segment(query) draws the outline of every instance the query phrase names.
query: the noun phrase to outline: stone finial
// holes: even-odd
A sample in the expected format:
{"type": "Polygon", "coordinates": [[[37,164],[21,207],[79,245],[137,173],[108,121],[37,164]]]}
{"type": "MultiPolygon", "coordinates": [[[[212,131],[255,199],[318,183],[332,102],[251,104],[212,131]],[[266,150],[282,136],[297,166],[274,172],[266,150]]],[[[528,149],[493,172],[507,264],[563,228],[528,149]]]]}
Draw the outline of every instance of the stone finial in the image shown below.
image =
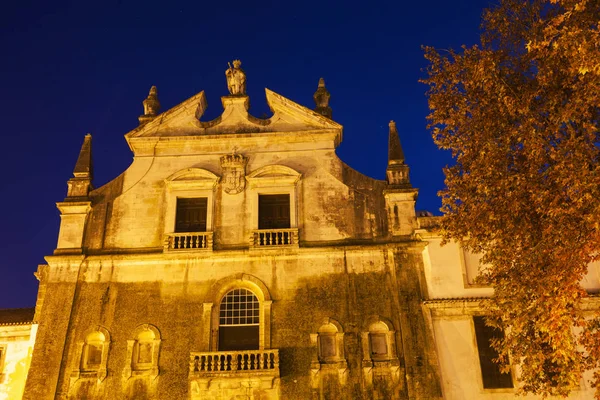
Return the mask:
{"type": "Polygon", "coordinates": [[[329,91],[326,89],[324,79],[320,78],[317,91],[315,92],[313,97],[316,104],[315,111],[320,114],[328,118],[332,119],[332,110],[330,106],[329,108],[329,103],[330,95],[329,91]]]}
{"type": "Polygon", "coordinates": [[[144,111],[144,115],[139,117],[140,125],[142,125],[148,122],[154,118],[159,113],[160,107],[160,103],[158,99],[156,86],[152,86],[149,92],[148,96],[143,102],[144,111]]]}
{"type": "Polygon", "coordinates": [[[405,163],[405,156],[400,141],[397,129],[396,124],[393,120],[389,123],[388,154],[388,166],[386,172],[388,184],[391,185],[407,187],[411,187],[409,179],[409,168],[405,163]]]}
{"type": "Polygon", "coordinates": [[[404,154],[402,147],[400,143],[399,135],[396,126],[396,124],[392,119],[389,123],[389,137],[388,160],[388,165],[400,163],[404,163],[405,159],[404,154]]]}
{"type": "Polygon", "coordinates": [[[73,176],[67,183],[68,187],[67,200],[71,198],[84,198],[88,196],[89,191],[93,189],[92,182],[93,178],[92,143],[92,136],[88,133],[85,137],[73,172],[73,176]]]}
{"type": "Polygon", "coordinates": [[[233,60],[233,68],[230,63],[228,63],[229,67],[225,73],[226,76],[228,89],[231,95],[236,96],[242,96],[246,95],[246,77],[245,72],[241,68],[241,60],[233,60]]]}
{"type": "Polygon", "coordinates": [[[85,135],[84,139],[73,173],[74,177],[86,178],[93,179],[93,169],[91,148],[92,136],[90,133],[85,135]]]}

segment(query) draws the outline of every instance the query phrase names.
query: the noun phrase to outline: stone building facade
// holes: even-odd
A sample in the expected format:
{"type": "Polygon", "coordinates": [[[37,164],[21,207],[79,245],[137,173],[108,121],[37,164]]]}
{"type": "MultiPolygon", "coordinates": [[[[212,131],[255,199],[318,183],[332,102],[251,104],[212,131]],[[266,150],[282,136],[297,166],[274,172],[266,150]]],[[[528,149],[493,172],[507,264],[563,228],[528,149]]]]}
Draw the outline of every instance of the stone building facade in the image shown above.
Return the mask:
{"type": "Polygon", "coordinates": [[[34,321],[34,308],[21,308],[19,309],[0,309],[0,400],[6,400],[21,399],[23,394],[37,330],[37,325],[34,321]]]}
{"type": "Polygon", "coordinates": [[[131,167],[103,187],[93,188],[92,137],[86,136],[63,202],[57,204],[62,216],[57,248],[36,273],[40,281],[36,318],[39,327],[23,400],[70,399],[442,399],[509,398],[513,389],[485,388],[477,362],[473,316],[477,314],[476,298],[490,295],[489,289],[472,287],[463,282],[465,259],[457,245],[441,248],[435,232],[436,217],[415,213],[417,190],[411,186],[396,126],[390,122],[387,179],[383,182],[362,175],[341,161],[334,152],[342,139],[342,126],[333,121],[328,92],[321,80],[315,95],[316,108],[312,111],[266,88],[266,99],[274,115],[264,120],[249,115],[245,75],[238,61],[226,73],[230,95],[222,97],[223,115],[209,122],[200,121],[207,105],[203,91],[161,114],[156,87],[145,101],[139,127],[124,136],[135,157],[131,167]]]}

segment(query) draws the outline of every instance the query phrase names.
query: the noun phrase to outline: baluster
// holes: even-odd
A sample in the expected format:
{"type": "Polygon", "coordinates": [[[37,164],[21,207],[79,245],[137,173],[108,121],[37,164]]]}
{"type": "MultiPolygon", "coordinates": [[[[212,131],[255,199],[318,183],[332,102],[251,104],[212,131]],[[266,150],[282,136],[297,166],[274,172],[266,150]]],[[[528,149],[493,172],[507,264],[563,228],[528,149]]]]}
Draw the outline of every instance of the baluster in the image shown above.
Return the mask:
{"type": "Polygon", "coordinates": [[[198,247],[202,248],[206,248],[207,247],[206,242],[206,235],[201,235],[199,236],[200,246],[198,247]]]}
{"type": "Polygon", "coordinates": [[[279,354],[278,352],[274,352],[274,369],[278,369],[279,367],[279,354]]]}
{"type": "Polygon", "coordinates": [[[243,370],[248,370],[249,355],[248,354],[244,354],[243,357],[243,370]]]}
{"type": "Polygon", "coordinates": [[[260,353],[256,355],[257,364],[256,369],[263,369],[263,364],[262,366],[263,358],[263,357],[261,353],[260,353]]]}
{"type": "Polygon", "coordinates": [[[233,354],[232,357],[232,366],[231,370],[233,371],[237,371],[238,370],[239,356],[240,355],[233,354]]]}

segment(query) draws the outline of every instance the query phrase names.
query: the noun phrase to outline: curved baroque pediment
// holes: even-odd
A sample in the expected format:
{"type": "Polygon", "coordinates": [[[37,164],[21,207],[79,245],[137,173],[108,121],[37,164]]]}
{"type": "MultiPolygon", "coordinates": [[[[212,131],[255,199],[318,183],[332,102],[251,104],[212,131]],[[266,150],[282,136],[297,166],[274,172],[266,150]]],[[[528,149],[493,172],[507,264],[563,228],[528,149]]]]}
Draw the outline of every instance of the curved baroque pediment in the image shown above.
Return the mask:
{"type": "Polygon", "coordinates": [[[267,165],[253,171],[245,177],[248,182],[249,182],[250,186],[259,186],[280,185],[284,184],[292,185],[297,183],[301,177],[300,173],[289,167],[282,165],[267,165]]]}
{"type": "Polygon", "coordinates": [[[205,169],[199,168],[188,168],[179,171],[166,178],[165,182],[168,188],[175,189],[187,188],[204,189],[210,189],[215,188],[221,177],[205,169]]]}

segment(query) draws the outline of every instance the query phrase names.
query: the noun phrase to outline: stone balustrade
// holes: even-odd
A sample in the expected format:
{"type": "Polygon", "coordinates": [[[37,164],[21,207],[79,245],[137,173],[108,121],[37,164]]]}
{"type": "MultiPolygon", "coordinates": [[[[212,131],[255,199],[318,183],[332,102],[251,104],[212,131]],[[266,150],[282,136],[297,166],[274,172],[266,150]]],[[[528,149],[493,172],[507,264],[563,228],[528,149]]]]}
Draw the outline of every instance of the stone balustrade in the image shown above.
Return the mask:
{"type": "Polygon", "coordinates": [[[207,250],[212,250],[213,246],[213,232],[183,232],[181,233],[169,233],[165,235],[164,244],[164,251],[184,251],[207,250]]]}
{"type": "Polygon", "coordinates": [[[290,228],[288,229],[274,229],[254,230],[250,238],[250,247],[267,247],[298,246],[298,228],[290,228]]]}
{"type": "Polygon", "coordinates": [[[224,351],[214,352],[194,352],[190,353],[190,374],[198,375],[207,374],[229,374],[239,372],[268,372],[274,374],[279,375],[279,356],[277,348],[269,350],[224,351]]]}
{"type": "Polygon", "coordinates": [[[439,228],[443,217],[439,216],[428,216],[424,217],[417,217],[418,225],[419,229],[432,229],[439,228]]]}

